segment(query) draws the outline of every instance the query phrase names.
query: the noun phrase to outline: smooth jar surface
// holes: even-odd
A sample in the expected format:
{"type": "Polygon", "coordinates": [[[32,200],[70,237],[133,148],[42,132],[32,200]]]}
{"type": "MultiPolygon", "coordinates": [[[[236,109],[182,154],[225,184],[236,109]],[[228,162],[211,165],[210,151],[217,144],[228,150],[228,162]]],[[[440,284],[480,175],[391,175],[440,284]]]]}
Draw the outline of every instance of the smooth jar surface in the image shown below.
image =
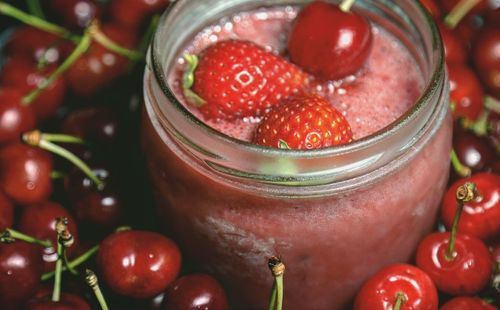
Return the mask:
{"type": "MultiPolygon", "coordinates": [[[[273,184],[259,179],[227,173],[213,165],[197,144],[193,145],[189,135],[175,127],[179,115],[165,114],[161,108],[175,106],[172,97],[164,95],[165,90],[150,66],[146,69],[144,81],[145,101],[142,130],[142,144],[152,182],[159,213],[165,226],[173,235],[181,247],[186,258],[200,268],[216,276],[222,283],[227,291],[234,309],[266,309],[273,279],[267,266],[267,259],[275,254],[281,256],[287,267],[285,274],[285,309],[348,309],[358,289],[367,278],[381,268],[391,263],[408,261],[422,237],[433,228],[440,200],[447,183],[452,130],[451,118],[447,113],[447,80],[443,76],[437,82],[434,93],[426,99],[433,111],[420,127],[418,136],[402,136],[410,147],[393,155],[384,165],[361,177],[358,186],[354,177],[348,189],[338,189],[336,182],[318,185],[297,184],[293,185],[273,184]],[[296,187],[297,194],[289,195],[296,187]]],[[[407,127],[402,126],[389,133],[398,140],[407,127]]],[[[226,141],[225,147],[240,148],[237,142],[226,141]]],[[[381,143],[374,138],[371,144],[381,143]]],[[[195,121],[188,126],[198,126],[195,121]]],[[[413,113],[424,113],[427,109],[413,113]]]]}

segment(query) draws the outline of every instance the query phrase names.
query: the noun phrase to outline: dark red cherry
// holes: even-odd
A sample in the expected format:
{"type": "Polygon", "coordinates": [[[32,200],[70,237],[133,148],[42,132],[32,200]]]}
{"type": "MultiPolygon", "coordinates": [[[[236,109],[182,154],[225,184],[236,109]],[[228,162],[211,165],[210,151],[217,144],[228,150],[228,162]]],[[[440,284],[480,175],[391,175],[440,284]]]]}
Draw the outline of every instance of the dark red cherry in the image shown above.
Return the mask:
{"type": "Polygon", "coordinates": [[[12,144],[0,149],[0,184],[5,194],[16,203],[24,205],[32,204],[41,202],[48,199],[52,192],[52,183],[51,174],[53,165],[52,158],[50,154],[40,149],[21,144],[12,144]]]}
{"type": "Polygon", "coordinates": [[[379,271],[364,283],[356,297],[353,310],[380,310],[393,309],[399,294],[403,294],[404,302],[401,309],[426,310],[435,310],[438,306],[438,297],[436,287],[428,275],[423,271],[414,266],[405,264],[397,264],[386,267],[379,271]]]}
{"type": "Polygon", "coordinates": [[[227,298],[224,290],[217,280],[210,276],[205,274],[190,274],[182,277],[174,281],[169,287],[164,297],[162,308],[164,310],[194,310],[198,309],[215,310],[222,310],[229,309],[227,298]]]}
{"type": "Polygon", "coordinates": [[[41,203],[23,208],[19,222],[19,230],[22,232],[41,240],[51,240],[53,247],[44,249],[43,256],[45,264],[44,271],[47,272],[54,270],[57,257],[56,249],[57,241],[56,223],[58,218],[68,218],[68,230],[73,236],[74,240],[74,244],[67,249],[67,256],[72,257],[78,246],[78,242],[79,240],[76,222],[68,211],[58,203],[47,201],[41,203]]]}
{"type": "Polygon", "coordinates": [[[421,3],[427,10],[435,20],[439,20],[441,18],[442,14],[440,7],[436,4],[435,0],[420,0],[421,3]]]}
{"type": "Polygon", "coordinates": [[[348,75],[356,73],[364,64],[371,50],[372,40],[371,26],[366,18],[354,12],[344,12],[336,5],[322,1],[314,1],[304,7],[295,20],[290,33],[288,44],[288,51],[292,62],[324,80],[340,79],[348,75]]]}
{"type": "Polygon", "coordinates": [[[440,32],[443,42],[445,54],[446,63],[465,63],[467,55],[465,46],[460,38],[454,31],[447,28],[442,23],[438,23],[439,28],[440,32]]]}
{"type": "Polygon", "coordinates": [[[136,298],[150,298],[155,296],[164,291],[175,279],[179,273],[181,262],[181,255],[179,250],[175,243],[164,236],[157,233],[145,231],[122,231],[110,235],[101,242],[99,251],[97,257],[97,263],[100,270],[100,278],[114,291],[119,294],[136,298]]]}
{"type": "Polygon", "coordinates": [[[103,6],[98,1],[92,0],[50,0],[49,2],[52,13],[53,12],[63,19],[64,25],[70,28],[83,28],[87,26],[92,20],[101,18],[103,14],[104,10],[103,6]]]}
{"type": "Polygon", "coordinates": [[[35,116],[31,107],[22,104],[22,97],[21,93],[14,89],[0,89],[0,144],[3,144],[7,142],[19,141],[20,133],[30,130],[35,129],[36,125],[36,121],[35,116]]]}
{"type": "Polygon", "coordinates": [[[63,40],[51,33],[29,26],[18,26],[13,32],[6,47],[7,53],[9,55],[15,55],[15,57],[22,57],[31,62],[38,62],[42,56],[45,62],[51,64],[59,62],[64,55],[63,54],[61,48],[63,45],[63,40]]]}
{"type": "Polygon", "coordinates": [[[438,232],[430,234],[423,239],[417,247],[416,258],[416,265],[428,274],[432,279],[439,291],[452,295],[458,295],[475,294],[481,291],[489,282],[492,274],[493,262],[489,250],[481,240],[464,234],[457,234],[453,253],[449,255],[448,250],[451,234],[447,232],[442,233],[438,232]]]}
{"type": "Polygon", "coordinates": [[[51,293],[47,293],[46,295],[31,299],[25,305],[23,309],[28,310],[91,310],[91,308],[87,302],[82,298],[76,295],[67,293],[61,293],[60,302],[53,302],[51,299],[51,293]]]}
{"type": "Polygon", "coordinates": [[[497,154],[500,154],[500,114],[490,111],[490,113],[488,117],[488,132],[487,136],[489,141],[490,141],[491,146],[495,149],[497,154]]]}
{"type": "Polygon", "coordinates": [[[496,307],[488,303],[482,299],[477,297],[467,296],[459,296],[461,297],[456,297],[448,301],[439,308],[441,310],[497,310],[496,307]]]}
{"type": "Polygon", "coordinates": [[[43,270],[43,264],[39,246],[19,241],[8,244],[4,243],[0,244],[0,305],[5,306],[13,306],[30,298],[35,292],[40,282],[40,277],[43,270]]]}
{"type": "Polygon", "coordinates": [[[0,191],[0,232],[5,230],[7,228],[11,228],[13,224],[14,218],[14,207],[7,197],[0,191]]]}
{"type": "Polygon", "coordinates": [[[500,49],[500,27],[492,28],[494,27],[486,27],[480,31],[473,45],[472,52],[473,63],[479,76],[489,91],[498,96],[500,96],[500,52],[498,52],[500,49]]]}
{"type": "MultiPolygon", "coordinates": [[[[35,63],[20,57],[15,57],[8,60],[5,64],[0,72],[0,81],[4,86],[18,89],[24,95],[28,94],[46,80],[49,75],[55,70],[56,66],[52,65],[48,66],[42,70],[38,70],[35,63]]],[[[34,100],[31,106],[38,119],[46,119],[53,115],[58,108],[63,102],[66,87],[64,78],[59,77],[49,86],[42,92],[38,98],[34,100]]]]}
{"type": "Polygon", "coordinates": [[[457,188],[467,182],[475,183],[479,196],[471,202],[465,202],[458,226],[458,232],[479,238],[483,240],[493,238],[500,233],[500,176],[493,173],[478,173],[467,179],[461,179],[452,184],[446,192],[443,198],[441,213],[441,218],[445,226],[449,229],[452,227],[454,217],[457,209],[456,196],[456,192],[457,188]]]}
{"type": "Polygon", "coordinates": [[[488,27],[500,27],[500,7],[497,7],[497,8],[488,12],[487,13],[485,16],[485,26],[488,27]]]}
{"type": "Polygon", "coordinates": [[[110,15],[114,22],[132,29],[138,29],[144,21],[153,14],[160,13],[168,6],[168,1],[160,0],[115,0],[111,2],[110,9],[110,15]]]}
{"type": "Polygon", "coordinates": [[[455,118],[464,117],[471,120],[476,120],[482,111],[483,109],[484,92],[481,84],[472,70],[462,64],[456,63],[450,63],[448,66],[450,89],[450,100],[454,106],[453,114],[455,118]]]}
{"type": "Polygon", "coordinates": [[[488,170],[495,160],[496,159],[495,150],[491,147],[487,138],[479,137],[472,133],[460,130],[455,130],[453,138],[453,147],[461,163],[465,165],[471,169],[472,173],[488,170]]]}

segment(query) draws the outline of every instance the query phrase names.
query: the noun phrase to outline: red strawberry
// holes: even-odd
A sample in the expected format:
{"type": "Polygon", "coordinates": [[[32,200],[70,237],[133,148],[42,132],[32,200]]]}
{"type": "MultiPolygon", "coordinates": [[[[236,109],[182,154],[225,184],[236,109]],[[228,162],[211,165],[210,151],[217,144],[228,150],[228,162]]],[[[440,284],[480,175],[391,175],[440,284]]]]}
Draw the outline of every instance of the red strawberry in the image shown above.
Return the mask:
{"type": "Polygon", "coordinates": [[[191,103],[198,105],[200,110],[207,118],[220,119],[231,119],[249,116],[260,116],[269,108],[277,104],[282,100],[300,91],[308,81],[308,76],[297,67],[262,47],[246,41],[229,40],[218,42],[210,46],[201,53],[198,64],[196,57],[191,55],[186,56],[190,66],[186,72],[184,81],[185,95],[191,103]]]}
{"type": "Polygon", "coordinates": [[[352,132],[349,124],[342,114],[323,98],[317,95],[311,94],[305,94],[288,99],[281,105],[273,109],[265,115],[262,121],[257,128],[253,141],[255,144],[273,147],[296,149],[311,149],[327,147],[347,143],[352,141],[352,132]]]}

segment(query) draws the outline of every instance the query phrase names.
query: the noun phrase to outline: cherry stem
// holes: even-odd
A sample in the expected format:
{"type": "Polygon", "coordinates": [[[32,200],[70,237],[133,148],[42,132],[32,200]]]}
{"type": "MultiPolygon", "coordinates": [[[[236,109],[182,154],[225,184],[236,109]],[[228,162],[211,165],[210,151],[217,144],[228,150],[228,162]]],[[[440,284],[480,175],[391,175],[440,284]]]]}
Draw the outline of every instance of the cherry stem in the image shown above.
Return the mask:
{"type": "Polygon", "coordinates": [[[460,125],[465,129],[473,132],[475,135],[480,136],[485,136],[488,134],[489,126],[488,120],[489,114],[490,112],[486,109],[485,108],[479,117],[476,121],[471,121],[470,119],[466,118],[461,118],[460,121],[460,125]]]}
{"type": "Polygon", "coordinates": [[[484,102],[484,106],[485,108],[498,114],[500,114],[500,100],[497,99],[491,96],[485,96],[484,102]]]}
{"type": "Polygon", "coordinates": [[[157,14],[152,17],[151,21],[148,26],[148,27],[145,32],[143,38],[138,47],[138,51],[142,54],[140,55],[145,55],[149,46],[152,37],[153,37],[155,30],[156,30],[160,20],[160,15],[157,14]]]}
{"type": "Polygon", "coordinates": [[[28,132],[22,134],[22,141],[27,144],[31,146],[38,147],[45,150],[60,156],[66,159],[72,163],[82,171],[88,177],[94,182],[98,189],[102,189],[106,184],[96,176],[92,171],[88,165],[75,155],[62,147],[44,139],[42,133],[37,130],[32,131],[28,132]]]}
{"type": "Polygon", "coordinates": [[[350,12],[351,7],[352,7],[356,0],[343,0],[339,6],[340,10],[342,10],[344,12],[350,12]]]}
{"type": "Polygon", "coordinates": [[[33,15],[38,17],[42,19],[45,19],[45,17],[42,9],[39,0],[27,0],[26,2],[29,12],[33,15]]]}
{"type": "Polygon", "coordinates": [[[462,178],[467,177],[471,175],[471,169],[462,163],[460,161],[454,149],[452,149],[450,155],[451,163],[456,173],[462,178]]]}
{"type": "Polygon", "coordinates": [[[75,136],[64,134],[45,133],[41,133],[41,139],[51,142],[69,143],[74,144],[86,144],[86,141],[80,138],[75,136]]]}
{"type": "Polygon", "coordinates": [[[56,170],[52,170],[54,171],[51,171],[51,176],[50,174],[51,179],[55,180],[56,179],[61,179],[65,177],[67,175],[64,172],[56,170]]]}
{"type": "Polygon", "coordinates": [[[406,300],[405,294],[401,292],[397,292],[396,297],[396,301],[393,310],[400,310],[401,307],[406,300]]]}
{"type": "Polygon", "coordinates": [[[50,74],[48,78],[41,83],[32,91],[27,95],[23,97],[22,102],[25,106],[29,105],[42,93],[44,89],[48,87],[60,76],[69,69],[71,65],[83,55],[88,49],[92,41],[87,30],[75,48],[69,56],[65,59],[63,63],[59,66],[50,74]]]}
{"type": "MultiPolygon", "coordinates": [[[[63,266],[63,270],[61,271],[67,271],[69,267],[74,269],[89,260],[93,255],[97,253],[99,247],[100,246],[96,245],[95,246],[91,248],[81,255],[73,260],[68,262],[67,266],[63,266]]],[[[51,278],[55,275],[55,271],[44,273],[41,277],[42,282],[51,278]]]]}
{"type": "Polygon", "coordinates": [[[447,253],[445,254],[445,258],[449,260],[453,260],[455,256],[455,244],[458,227],[459,220],[463,209],[464,203],[469,202],[476,198],[477,194],[476,187],[475,183],[467,182],[457,188],[456,193],[456,198],[457,208],[453,222],[448,249],[447,253]]]}
{"type": "Polygon", "coordinates": [[[92,289],[100,305],[103,310],[107,310],[109,309],[107,305],[106,301],[98,284],[98,280],[97,277],[93,271],[89,269],[86,269],[86,279],[87,283],[92,289]]]}
{"type": "Polygon", "coordinates": [[[93,40],[107,49],[120,55],[122,55],[134,61],[141,60],[144,55],[138,51],[130,49],[125,48],[121,46],[117,43],[112,40],[108,37],[101,31],[100,26],[98,21],[94,20],[89,27],[89,32],[93,40]]]}
{"type": "Polygon", "coordinates": [[[13,229],[7,228],[5,231],[0,234],[0,242],[12,242],[16,240],[27,242],[32,244],[36,244],[46,248],[48,248],[52,246],[52,242],[49,240],[41,240],[28,235],[24,234],[13,229]]]}
{"type": "Polygon", "coordinates": [[[61,293],[61,283],[62,275],[63,259],[64,253],[66,246],[62,243],[64,243],[63,238],[63,233],[67,231],[67,219],[63,218],[58,218],[56,223],[57,241],[58,239],[57,246],[57,260],[55,266],[54,289],[53,287],[52,300],[54,302],[59,302],[61,293]]]}
{"type": "Polygon", "coordinates": [[[45,20],[34,15],[28,14],[20,10],[15,7],[8,4],[0,1],[0,14],[14,18],[26,24],[34,27],[41,30],[54,34],[63,38],[68,39],[76,43],[80,40],[79,36],[73,34],[68,30],[55,24],[48,22],[45,20]]]}
{"type": "Polygon", "coordinates": [[[268,261],[268,266],[272,273],[274,279],[269,306],[268,310],[282,310],[284,285],[283,282],[283,275],[285,270],[285,266],[283,262],[278,257],[272,256],[268,261]]]}
{"type": "Polygon", "coordinates": [[[460,0],[446,16],[444,19],[444,23],[448,29],[454,29],[460,22],[471,10],[474,6],[478,4],[481,0],[460,0]]]}

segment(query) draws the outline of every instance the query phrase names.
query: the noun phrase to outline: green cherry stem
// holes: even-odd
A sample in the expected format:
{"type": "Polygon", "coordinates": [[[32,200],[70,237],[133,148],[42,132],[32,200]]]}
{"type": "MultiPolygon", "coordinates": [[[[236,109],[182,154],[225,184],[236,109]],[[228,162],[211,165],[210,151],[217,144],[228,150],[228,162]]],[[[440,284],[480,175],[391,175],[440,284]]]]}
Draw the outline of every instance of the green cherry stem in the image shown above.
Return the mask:
{"type": "Polygon", "coordinates": [[[38,17],[42,19],[45,19],[45,16],[41,7],[40,1],[38,0],[27,0],[26,2],[28,10],[31,14],[38,17]]]}
{"type": "Polygon", "coordinates": [[[88,49],[92,41],[87,30],[75,48],[72,52],[56,70],[52,72],[50,76],[42,83],[39,84],[35,89],[25,96],[22,100],[23,105],[29,105],[41,94],[43,90],[49,86],[61,75],[69,69],[71,65],[83,55],[88,49]]]}
{"type": "Polygon", "coordinates": [[[450,154],[451,163],[455,172],[462,178],[470,176],[472,172],[471,169],[462,163],[460,161],[454,149],[453,148],[450,154]]]}
{"type": "MultiPolygon", "coordinates": [[[[68,270],[68,268],[72,268],[74,269],[89,260],[92,256],[96,254],[99,248],[98,244],[88,250],[84,253],[78,257],[71,261],[69,261],[67,265],[63,267],[63,271],[68,270]]],[[[42,282],[51,278],[55,275],[55,271],[44,273],[41,277],[42,282]]]]}
{"type": "Polygon", "coordinates": [[[91,287],[100,305],[103,310],[107,310],[109,309],[103,294],[98,284],[98,280],[97,277],[93,271],[89,269],[86,269],[86,280],[87,284],[91,287]]]}
{"type": "Polygon", "coordinates": [[[344,12],[350,12],[351,7],[352,7],[356,0],[343,0],[339,6],[340,10],[342,10],[344,12]]]}
{"type": "Polygon", "coordinates": [[[486,96],[484,100],[484,106],[485,108],[498,114],[500,114],[500,100],[497,99],[491,96],[486,96]]]}
{"type": "Polygon", "coordinates": [[[132,60],[135,61],[143,59],[143,54],[138,51],[130,49],[125,48],[121,46],[117,43],[112,40],[104,34],[101,30],[98,21],[93,21],[89,27],[89,32],[93,40],[107,49],[120,55],[127,57],[132,60]]]}
{"type": "Polygon", "coordinates": [[[60,156],[66,159],[72,163],[77,167],[83,172],[94,182],[98,189],[102,189],[104,187],[105,183],[96,176],[92,171],[88,165],[75,155],[62,147],[49,141],[44,139],[42,133],[38,130],[22,133],[22,141],[28,145],[41,148],[52,153],[60,156]]]}
{"type": "Polygon", "coordinates": [[[141,55],[145,55],[147,51],[150,42],[159,23],[160,19],[160,15],[156,14],[158,15],[154,15],[149,24],[147,29],[144,34],[143,38],[138,47],[138,51],[139,51],[141,55]]]}
{"type": "Polygon", "coordinates": [[[86,144],[86,141],[78,137],[65,134],[44,133],[41,133],[41,139],[51,142],[67,143],[76,144],[86,144]]]}
{"type": "Polygon", "coordinates": [[[52,244],[50,240],[41,240],[28,235],[24,234],[13,229],[8,228],[0,234],[0,242],[11,242],[17,240],[39,245],[43,247],[48,248],[52,246],[52,244]]]}
{"type": "Polygon", "coordinates": [[[482,0],[460,0],[446,16],[444,19],[444,23],[446,27],[450,29],[454,29],[471,9],[481,1],[482,0]]]}
{"type": "Polygon", "coordinates": [[[285,270],[285,266],[283,262],[278,257],[272,256],[268,261],[268,266],[272,273],[274,279],[268,310],[282,310],[284,285],[283,282],[283,275],[285,270]]]}
{"type": "Polygon", "coordinates": [[[73,34],[68,30],[55,24],[48,22],[45,20],[34,15],[28,14],[7,3],[0,1],[0,15],[8,16],[18,20],[26,24],[34,27],[38,29],[43,30],[61,37],[72,41],[76,43],[80,40],[79,36],[73,34]]]}
{"type": "Polygon", "coordinates": [[[445,253],[445,258],[449,260],[453,260],[455,256],[455,244],[458,227],[459,220],[463,209],[464,203],[471,201],[477,197],[476,184],[469,182],[467,182],[457,188],[456,193],[457,210],[456,211],[452,226],[451,231],[448,249],[446,255],[445,253]]]}
{"type": "Polygon", "coordinates": [[[402,306],[406,300],[404,293],[400,292],[399,291],[396,295],[396,302],[395,302],[393,310],[400,310],[402,306]]]}
{"type": "Polygon", "coordinates": [[[58,239],[57,246],[57,260],[55,266],[55,271],[54,284],[52,296],[52,302],[60,302],[62,275],[63,259],[66,246],[65,244],[65,238],[64,234],[67,233],[67,218],[58,218],[56,223],[57,241],[58,239]]]}
{"type": "Polygon", "coordinates": [[[463,128],[473,132],[475,135],[480,136],[485,136],[487,135],[489,130],[489,125],[490,127],[488,120],[489,114],[490,112],[486,109],[484,109],[484,110],[476,121],[472,121],[469,119],[465,118],[461,118],[459,122],[462,127],[463,128]]]}

